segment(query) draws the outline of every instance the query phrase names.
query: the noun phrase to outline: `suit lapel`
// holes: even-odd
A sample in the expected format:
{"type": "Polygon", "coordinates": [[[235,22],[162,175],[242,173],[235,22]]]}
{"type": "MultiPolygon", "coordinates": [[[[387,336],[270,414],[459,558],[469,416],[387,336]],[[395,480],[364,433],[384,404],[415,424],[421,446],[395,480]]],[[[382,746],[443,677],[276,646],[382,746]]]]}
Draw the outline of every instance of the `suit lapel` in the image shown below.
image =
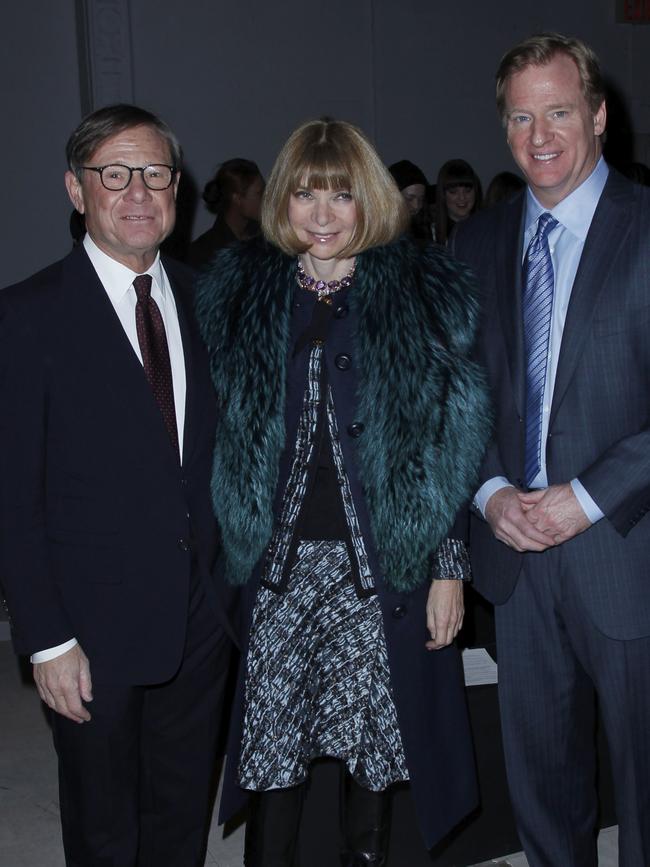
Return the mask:
{"type": "Polygon", "coordinates": [[[525,196],[521,195],[513,202],[503,209],[500,215],[502,225],[497,234],[500,245],[496,252],[496,266],[497,294],[499,310],[516,405],[519,415],[523,417],[525,380],[522,360],[524,356],[523,341],[521,273],[521,257],[525,196]]]}
{"type": "Polygon", "coordinates": [[[144,370],[98,277],[83,248],[78,248],[64,261],[63,282],[70,300],[69,341],[71,349],[77,350],[79,375],[89,378],[89,389],[100,392],[103,400],[110,401],[114,405],[117,422],[122,431],[130,428],[134,437],[148,437],[151,444],[153,436],[159,441],[161,451],[178,465],[178,460],[168,435],[159,409],[145,375],[144,370]]]}
{"type": "Polygon", "coordinates": [[[619,250],[631,228],[630,215],[631,194],[615,173],[611,171],[595,212],[585,243],[571,293],[563,334],[554,389],[550,423],[552,423],[564,398],[582,352],[585,340],[590,331],[592,318],[599,296],[608,283],[610,272],[619,250]]]}

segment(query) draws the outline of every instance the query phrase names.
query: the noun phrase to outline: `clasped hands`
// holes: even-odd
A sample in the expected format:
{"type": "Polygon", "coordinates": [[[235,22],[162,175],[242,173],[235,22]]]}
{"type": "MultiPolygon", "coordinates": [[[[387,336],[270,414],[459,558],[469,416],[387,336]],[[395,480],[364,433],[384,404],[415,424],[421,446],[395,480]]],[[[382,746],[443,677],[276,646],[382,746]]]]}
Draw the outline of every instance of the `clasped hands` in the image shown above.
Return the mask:
{"type": "Polygon", "coordinates": [[[540,552],[567,541],[587,529],[591,524],[574,493],[570,484],[566,483],[528,492],[520,491],[513,487],[504,487],[493,494],[488,501],[485,510],[485,516],[496,538],[515,550],[520,552],[529,551],[540,552]]]}

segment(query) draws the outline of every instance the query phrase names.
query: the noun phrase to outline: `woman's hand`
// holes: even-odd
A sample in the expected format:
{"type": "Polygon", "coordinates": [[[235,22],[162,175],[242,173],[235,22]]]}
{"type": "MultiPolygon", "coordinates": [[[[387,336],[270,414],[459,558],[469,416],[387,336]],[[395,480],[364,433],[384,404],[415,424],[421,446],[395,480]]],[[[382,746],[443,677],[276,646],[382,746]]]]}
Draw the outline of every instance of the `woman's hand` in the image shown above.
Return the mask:
{"type": "Polygon", "coordinates": [[[454,639],[462,626],[464,613],[463,590],[463,580],[433,580],[429,591],[426,608],[427,618],[427,628],[431,635],[431,640],[426,642],[425,646],[429,650],[437,650],[449,645],[454,639]]]}

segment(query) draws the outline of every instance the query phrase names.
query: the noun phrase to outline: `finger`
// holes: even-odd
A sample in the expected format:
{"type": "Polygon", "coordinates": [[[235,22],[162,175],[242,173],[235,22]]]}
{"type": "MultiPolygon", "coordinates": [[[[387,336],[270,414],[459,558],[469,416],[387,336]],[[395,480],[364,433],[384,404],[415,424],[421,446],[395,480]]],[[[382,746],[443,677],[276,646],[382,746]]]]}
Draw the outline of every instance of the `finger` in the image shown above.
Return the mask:
{"type": "Polygon", "coordinates": [[[546,532],[543,525],[535,524],[530,517],[535,511],[534,509],[529,512],[522,514],[521,519],[515,525],[517,533],[521,536],[524,543],[527,541],[536,542],[549,547],[552,543],[551,535],[546,532]]]}
{"type": "Polygon", "coordinates": [[[546,494],[547,489],[539,489],[524,492],[519,490],[517,493],[517,498],[521,504],[535,504],[541,501],[546,494]]]}
{"type": "Polygon", "coordinates": [[[90,714],[83,704],[79,691],[75,686],[75,688],[65,692],[63,698],[63,713],[70,718],[78,722],[90,721],[90,714]]]}
{"type": "Polygon", "coordinates": [[[454,636],[454,629],[449,619],[446,617],[444,621],[439,620],[437,621],[435,630],[430,630],[431,636],[431,641],[426,642],[425,646],[430,649],[439,649],[450,644],[454,636]]]}
{"type": "Polygon", "coordinates": [[[46,679],[42,675],[38,667],[34,665],[34,681],[36,685],[38,693],[42,701],[50,708],[54,708],[55,704],[55,699],[49,686],[46,679]]]}
{"type": "Polygon", "coordinates": [[[552,539],[544,534],[542,530],[529,520],[529,514],[520,508],[500,517],[492,529],[496,536],[507,543],[513,542],[518,550],[528,550],[530,543],[536,543],[543,546],[539,551],[552,544],[552,539]]]}
{"type": "Polygon", "coordinates": [[[92,680],[89,666],[87,663],[81,667],[79,678],[79,687],[81,696],[85,702],[90,702],[93,700],[92,687],[92,680]]]}
{"type": "Polygon", "coordinates": [[[545,534],[538,530],[532,525],[526,528],[526,532],[522,532],[517,526],[513,525],[507,528],[496,536],[502,541],[519,552],[531,551],[540,552],[545,550],[553,545],[553,540],[551,536],[545,534]]]}
{"type": "Polygon", "coordinates": [[[39,694],[41,699],[49,708],[54,709],[56,702],[54,697],[50,691],[46,687],[42,686],[37,686],[39,694]]]}
{"type": "Polygon", "coordinates": [[[453,638],[445,636],[445,638],[436,639],[426,642],[425,647],[429,650],[438,650],[443,648],[449,645],[453,639],[453,638]]]}
{"type": "Polygon", "coordinates": [[[61,697],[54,708],[57,713],[77,723],[82,723],[90,720],[90,715],[81,703],[69,702],[61,697]]]}
{"type": "Polygon", "coordinates": [[[82,703],[77,684],[77,682],[60,686],[57,690],[51,690],[55,701],[55,705],[53,709],[59,714],[77,722],[82,722],[90,720],[90,714],[84,707],[82,703]]]}

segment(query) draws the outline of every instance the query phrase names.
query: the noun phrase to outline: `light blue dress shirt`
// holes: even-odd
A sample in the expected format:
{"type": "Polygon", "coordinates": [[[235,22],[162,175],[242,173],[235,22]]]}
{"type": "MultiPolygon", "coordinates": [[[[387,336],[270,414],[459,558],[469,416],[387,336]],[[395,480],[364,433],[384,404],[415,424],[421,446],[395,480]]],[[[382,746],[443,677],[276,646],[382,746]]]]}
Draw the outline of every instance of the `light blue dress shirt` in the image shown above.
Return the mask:
{"type": "MultiPolygon", "coordinates": [[[[564,327],[572,289],[589,228],[608,175],[608,168],[602,156],[593,171],[585,181],[550,211],[559,224],[549,233],[548,241],[555,275],[554,295],[543,407],[541,465],[539,472],[533,481],[531,488],[544,488],[548,486],[546,463],[546,444],[553,393],[564,327]]],[[[521,254],[522,266],[526,251],[536,230],[538,218],[545,210],[528,187],[526,203],[523,241],[521,254]]],[[[605,516],[577,478],[570,481],[572,489],[590,521],[594,523],[605,516]]],[[[492,495],[502,488],[512,484],[504,477],[494,477],[483,484],[475,496],[474,503],[484,516],[486,503],[492,495]]]]}

